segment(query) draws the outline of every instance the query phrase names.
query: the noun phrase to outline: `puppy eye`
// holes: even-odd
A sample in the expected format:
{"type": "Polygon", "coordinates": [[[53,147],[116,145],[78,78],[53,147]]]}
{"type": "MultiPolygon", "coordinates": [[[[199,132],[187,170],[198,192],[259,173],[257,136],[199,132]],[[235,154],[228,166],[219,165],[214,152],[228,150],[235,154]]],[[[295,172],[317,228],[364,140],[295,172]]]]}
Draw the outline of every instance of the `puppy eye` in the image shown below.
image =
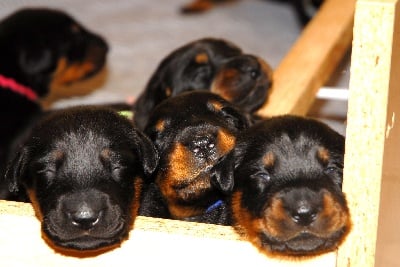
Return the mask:
{"type": "Polygon", "coordinates": [[[325,168],[325,172],[328,174],[334,174],[336,171],[337,170],[336,167],[331,166],[327,166],[329,167],[325,168]]]}
{"type": "Polygon", "coordinates": [[[258,172],[254,174],[253,173],[252,178],[255,178],[263,180],[261,181],[269,182],[271,179],[270,175],[266,172],[258,172]]]}
{"type": "Polygon", "coordinates": [[[45,177],[53,176],[56,172],[56,166],[53,164],[49,164],[48,162],[42,161],[38,161],[32,165],[32,171],[38,175],[41,176],[47,176],[45,177]]]}
{"type": "Polygon", "coordinates": [[[111,169],[112,174],[116,177],[119,177],[120,171],[121,173],[122,167],[120,166],[113,166],[111,169]]]}
{"type": "Polygon", "coordinates": [[[56,170],[54,169],[50,169],[46,168],[48,169],[42,169],[37,171],[37,174],[41,175],[39,176],[44,176],[48,178],[51,178],[55,176],[56,172],[56,170]]]}
{"type": "Polygon", "coordinates": [[[271,178],[269,174],[265,173],[263,173],[259,175],[259,177],[267,182],[269,182],[271,178]]]}
{"type": "Polygon", "coordinates": [[[124,174],[123,174],[126,169],[125,167],[119,164],[111,164],[110,168],[112,180],[113,178],[115,181],[119,181],[123,178],[124,174]]]}
{"type": "Polygon", "coordinates": [[[192,78],[196,82],[202,82],[209,79],[211,75],[211,71],[208,65],[201,65],[201,68],[199,65],[198,67],[192,78]]]}
{"type": "Polygon", "coordinates": [[[256,79],[259,75],[259,71],[255,70],[251,70],[253,71],[250,71],[250,75],[252,79],[256,79]]]}

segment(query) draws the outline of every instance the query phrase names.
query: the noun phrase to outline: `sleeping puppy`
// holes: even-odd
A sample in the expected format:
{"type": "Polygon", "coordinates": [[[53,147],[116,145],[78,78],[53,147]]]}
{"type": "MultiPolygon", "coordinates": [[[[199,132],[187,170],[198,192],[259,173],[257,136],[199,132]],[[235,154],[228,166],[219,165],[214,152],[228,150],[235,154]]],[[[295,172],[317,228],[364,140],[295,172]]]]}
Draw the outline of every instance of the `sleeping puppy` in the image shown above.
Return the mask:
{"type": "Polygon", "coordinates": [[[232,209],[236,227],[256,246],[261,250],[269,254],[288,255],[313,255],[333,250],[340,244],[350,229],[350,217],[344,194],[341,190],[343,174],[344,137],[334,131],[324,124],[315,120],[287,115],[268,119],[253,126],[242,134],[238,140],[235,152],[236,161],[235,178],[235,186],[232,196],[232,209]]]}
{"type": "Polygon", "coordinates": [[[239,110],[219,96],[208,91],[194,91],[183,93],[164,101],[155,108],[149,120],[145,132],[155,144],[160,156],[159,164],[144,194],[140,209],[139,215],[218,224],[230,224],[230,218],[229,208],[225,200],[233,188],[233,176],[234,158],[231,152],[235,146],[237,133],[249,126],[246,118],[239,110]]]}
{"type": "Polygon", "coordinates": [[[209,90],[221,96],[227,100],[235,104],[247,112],[255,112],[266,100],[269,89],[272,83],[272,71],[269,65],[265,61],[258,57],[244,53],[235,45],[222,39],[208,38],[204,38],[189,43],[179,48],[172,52],[165,58],[161,62],[149,81],[146,87],[137,100],[133,108],[135,115],[135,123],[139,129],[144,129],[151,111],[157,104],[167,98],[175,96],[184,91],[197,90],[209,90]]]}
{"type": "Polygon", "coordinates": [[[55,111],[42,119],[33,129],[24,145],[11,163],[6,175],[11,191],[26,190],[41,222],[45,240],[56,249],[86,250],[105,249],[113,245],[118,245],[128,234],[137,213],[141,191],[142,179],[154,170],[158,161],[157,153],[151,141],[142,133],[134,128],[130,120],[108,108],[87,106],[55,111]]]}
{"type": "MultiPolygon", "coordinates": [[[[39,101],[48,94],[51,85],[55,87],[70,83],[87,78],[99,72],[105,63],[108,49],[106,42],[99,36],[90,32],[68,15],[60,11],[47,9],[33,8],[19,10],[0,21],[0,144],[0,175],[3,176],[6,161],[16,137],[23,133],[42,111],[39,101]]],[[[2,183],[0,183],[0,198],[7,198],[7,190],[2,189],[2,183]]]]}

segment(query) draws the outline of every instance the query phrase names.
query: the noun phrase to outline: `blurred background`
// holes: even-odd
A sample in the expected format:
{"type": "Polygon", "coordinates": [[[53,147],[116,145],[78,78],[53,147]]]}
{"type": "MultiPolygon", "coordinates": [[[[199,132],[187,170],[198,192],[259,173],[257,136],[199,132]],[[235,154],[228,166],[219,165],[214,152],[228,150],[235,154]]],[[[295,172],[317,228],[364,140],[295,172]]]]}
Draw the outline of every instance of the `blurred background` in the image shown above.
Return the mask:
{"type": "MultiPolygon", "coordinates": [[[[188,0],[59,0],[0,0],[0,19],[22,7],[48,7],[64,10],[89,29],[101,35],[108,41],[110,48],[107,67],[99,76],[90,81],[79,84],[52,95],[44,102],[45,107],[56,108],[80,104],[112,103],[135,99],[145,86],[151,75],[161,60],[173,50],[195,39],[206,37],[226,38],[242,48],[244,52],[257,55],[266,60],[273,68],[277,66],[301,33],[303,26],[299,23],[294,10],[289,3],[275,0],[245,0],[229,5],[224,5],[202,14],[190,15],[183,15],[178,11],[182,5],[187,4],[188,0]]],[[[308,115],[318,118],[326,122],[340,133],[345,134],[345,124],[347,109],[346,97],[341,94],[334,96],[320,94],[308,115]]],[[[330,88],[348,89],[350,51],[326,86],[330,88]]]]}

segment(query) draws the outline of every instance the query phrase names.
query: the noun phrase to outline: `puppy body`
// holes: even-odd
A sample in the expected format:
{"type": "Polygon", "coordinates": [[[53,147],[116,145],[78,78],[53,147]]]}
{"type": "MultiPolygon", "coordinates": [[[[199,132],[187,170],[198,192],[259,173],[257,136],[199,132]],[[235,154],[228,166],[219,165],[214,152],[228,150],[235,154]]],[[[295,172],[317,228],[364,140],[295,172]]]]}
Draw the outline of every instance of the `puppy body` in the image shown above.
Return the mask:
{"type": "Polygon", "coordinates": [[[236,157],[235,186],[232,196],[232,208],[236,227],[245,233],[249,240],[261,250],[269,254],[288,255],[314,255],[335,249],[347,234],[350,228],[350,217],[345,198],[341,190],[344,149],[344,137],[334,131],[327,126],[315,120],[287,115],[266,120],[254,125],[243,133],[239,138],[235,152],[236,157]]]}
{"type": "MultiPolygon", "coordinates": [[[[0,173],[3,177],[5,163],[10,152],[13,148],[15,140],[42,114],[39,99],[47,95],[51,84],[55,86],[69,83],[86,78],[98,72],[103,66],[108,48],[106,42],[99,36],[90,32],[68,15],[60,11],[45,9],[22,9],[8,16],[0,22],[0,122],[0,173]]],[[[6,198],[8,193],[0,183],[0,198],[6,198]]]]}
{"type": "Polygon", "coordinates": [[[237,105],[247,112],[252,112],[259,108],[265,101],[272,82],[272,71],[269,65],[265,61],[258,57],[252,55],[244,54],[239,47],[225,40],[212,38],[204,38],[189,43],[177,49],[164,58],[150,79],[145,89],[138,99],[134,106],[135,118],[135,123],[140,129],[144,129],[151,111],[155,106],[165,99],[175,96],[184,91],[199,90],[208,90],[220,95],[225,99],[237,105]]]}
{"type": "Polygon", "coordinates": [[[79,250],[94,250],[117,244],[127,236],[137,213],[143,177],[154,171],[158,158],[152,142],[140,132],[133,128],[131,121],[109,109],[97,107],[78,107],[53,112],[41,120],[33,129],[26,142],[10,165],[7,175],[12,191],[26,190],[42,224],[42,229],[46,240],[57,248],[79,250]]]}
{"type": "Polygon", "coordinates": [[[175,97],[169,98],[157,106],[152,114],[145,132],[155,144],[160,154],[160,160],[156,171],[145,192],[140,211],[140,215],[222,224],[231,224],[226,199],[233,186],[233,156],[231,152],[234,148],[238,132],[248,126],[248,122],[245,116],[231,104],[219,96],[207,91],[193,91],[183,93],[175,97]]]}

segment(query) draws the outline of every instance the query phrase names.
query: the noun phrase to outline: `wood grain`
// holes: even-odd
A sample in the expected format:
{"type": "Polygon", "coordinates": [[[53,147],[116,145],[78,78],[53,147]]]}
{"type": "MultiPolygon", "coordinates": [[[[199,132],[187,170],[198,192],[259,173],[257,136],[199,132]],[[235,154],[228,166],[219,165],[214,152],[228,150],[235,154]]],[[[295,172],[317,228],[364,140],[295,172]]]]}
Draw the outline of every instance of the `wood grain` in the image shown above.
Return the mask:
{"type": "Polygon", "coordinates": [[[323,5],[317,14],[308,25],[274,72],[273,83],[270,96],[264,106],[259,110],[258,114],[262,116],[271,116],[284,114],[288,113],[300,115],[306,115],[314,101],[316,94],[320,88],[328,80],[340,61],[351,46],[355,0],[327,0],[323,5]]]}
{"type": "Polygon", "coordinates": [[[344,187],[350,207],[353,223],[353,228],[345,242],[339,249],[338,260],[338,267],[346,266],[365,267],[380,266],[384,267],[399,266],[398,254],[400,245],[400,235],[398,229],[398,224],[400,220],[400,175],[400,123],[398,118],[400,110],[400,66],[399,5],[398,0],[358,0],[356,8],[352,56],[349,103],[344,176],[344,187]]]}
{"type": "Polygon", "coordinates": [[[128,240],[124,241],[120,246],[109,251],[98,253],[77,254],[55,250],[41,237],[40,224],[36,217],[30,204],[0,201],[0,251],[1,265],[9,267],[34,267],[53,266],[57,267],[70,266],[94,266],[98,267],[123,266],[177,266],[227,266],[231,265],[238,266],[301,267],[311,267],[316,266],[335,267],[335,253],[329,253],[310,259],[290,259],[271,258],[261,253],[253,246],[249,242],[241,240],[240,236],[231,227],[143,217],[138,217],[128,240]]]}

